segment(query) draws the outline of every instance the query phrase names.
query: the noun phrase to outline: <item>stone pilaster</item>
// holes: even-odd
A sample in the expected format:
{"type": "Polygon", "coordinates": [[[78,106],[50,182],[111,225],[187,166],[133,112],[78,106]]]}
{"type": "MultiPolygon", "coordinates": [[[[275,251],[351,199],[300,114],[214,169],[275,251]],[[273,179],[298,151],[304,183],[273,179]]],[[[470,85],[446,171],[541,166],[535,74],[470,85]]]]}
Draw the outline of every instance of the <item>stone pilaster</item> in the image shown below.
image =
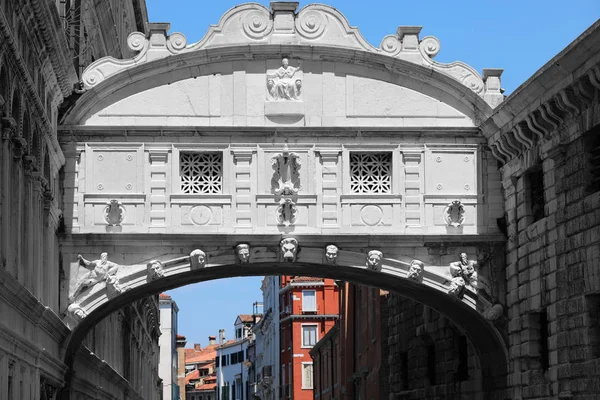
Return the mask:
{"type": "Polygon", "coordinates": [[[0,223],[1,227],[0,236],[0,249],[2,249],[2,254],[0,254],[0,264],[5,267],[4,263],[8,262],[8,257],[10,234],[10,192],[10,172],[12,168],[11,157],[10,153],[11,149],[11,138],[14,132],[16,125],[14,119],[10,117],[0,119],[0,127],[2,142],[2,160],[0,180],[0,198],[2,210],[0,223]]]}
{"type": "Polygon", "coordinates": [[[409,233],[412,231],[421,231],[423,218],[423,190],[422,151],[419,149],[405,149],[400,152],[402,152],[404,165],[405,196],[405,218],[406,232],[409,233]]]}
{"type": "Polygon", "coordinates": [[[322,198],[322,210],[321,215],[323,228],[339,229],[340,209],[339,200],[341,192],[341,183],[339,159],[340,149],[321,149],[316,151],[320,154],[321,166],[321,172],[322,198]]]}
{"type": "Polygon", "coordinates": [[[168,153],[168,149],[151,149],[149,154],[150,168],[150,185],[149,189],[150,193],[149,200],[150,209],[149,222],[149,232],[164,232],[167,228],[167,195],[168,189],[167,185],[168,153]]]}
{"type": "Polygon", "coordinates": [[[251,148],[232,149],[234,165],[235,184],[232,205],[232,209],[234,214],[235,225],[239,228],[246,228],[251,231],[254,224],[254,216],[256,207],[254,197],[255,194],[252,188],[252,160],[255,150],[251,148]]]}
{"type": "MultiPolygon", "coordinates": [[[[64,189],[63,200],[63,209],[67,233],[78,233],[80,230],[80,206],[82,205],[83,197],[80,193],[80,169],[82,150],[75,150],[64,151],[66,162],[64,168],[63,191],[64,189]]],[[[40,185],[40,197],[43,193],[43,189],[40,185]]]]}

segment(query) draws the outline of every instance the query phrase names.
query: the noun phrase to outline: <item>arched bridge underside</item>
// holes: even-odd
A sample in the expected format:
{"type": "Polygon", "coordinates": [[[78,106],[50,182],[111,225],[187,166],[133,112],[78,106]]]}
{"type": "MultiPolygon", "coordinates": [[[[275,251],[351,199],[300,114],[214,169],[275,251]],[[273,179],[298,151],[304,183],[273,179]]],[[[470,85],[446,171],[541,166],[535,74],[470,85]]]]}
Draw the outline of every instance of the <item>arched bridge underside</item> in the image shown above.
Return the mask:
{"type": "Polygon", "coordinates": [[[132,302],[163,291],[199,282],[232,277],[272,275],[295,275],[331,278],[390,290],[422,303],[438,311],[456,324],[470,339],[479,357],[484,390],[496,390],[501,386],[507,371],[507,355],[505,342],[489,316],[490,303],[470,288],[465,288],[461,296],[451,295],[453,281],[448,266],[421,265],[420,274],[415,275],[408,257],[387,258],[379,250],[370,250],[363,252],[338,249],[337,246],[305,247],[294,238],[283,238],[279,243],[269,246],[242,243],[230,247],[231,251],[203,249],[198,249],[179,257],[159,261],[153,260],[133,265],[119,265],[113,271],[113,279],[105,280],[81,291],[69,308],[70,314],[67,319],[73,331],[64,344],[66,365],[72,367],[77,349],[85,336],[95,324],[111,313],[132,302]]]}

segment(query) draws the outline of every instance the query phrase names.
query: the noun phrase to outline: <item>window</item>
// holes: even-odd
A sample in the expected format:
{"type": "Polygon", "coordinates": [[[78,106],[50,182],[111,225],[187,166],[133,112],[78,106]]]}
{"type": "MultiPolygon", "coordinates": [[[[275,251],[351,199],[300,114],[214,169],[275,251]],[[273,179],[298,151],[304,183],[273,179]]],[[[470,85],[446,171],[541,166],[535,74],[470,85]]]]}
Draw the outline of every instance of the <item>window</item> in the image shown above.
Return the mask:
{"type": "Polygon", "coordinates": [[[369,194],[376,194],[391,193],[391,173],[392,165],[391,161],[392,157],[392,153],[350,153],[350,184],[352,193],[369,194]]]}
{"type": "Polygon", "coordinates": [[[531,222],[536,222],[544,217],[544,181],[543,183],[544,176],[542,168],[539,166],[533,168],[526,172],[525,176],[526,180],[525,182],[526,186],[526,199],[528,206],[528,212],[532,219],[531,222]]]}
{"type": "Polygon", "coordinates": [[[302,347],[312,347],[316,344],[317,340],[317,325],[302,325],[302,347]]]}
{"type": "Polygon", "coordinates": [[[240,328],[239,327],[236,331],[236,338],[239,339],[242,337],[242,329],[240,328]]]}
{"type": "Polygon", "coordinates": [[[316,299],[316,291],[314,290],[303,290],[302,293],[302,311],[316,312],[317,310],[316,299]]]}
{"type": "Polygon", "coordinates": [[[311,363],[302,363],[302,389],[313,389],[313,364],[311,363]]]}
{"type": "Polygon", "coordinates": [[[180,167],[181,189],[182,193],[197,194],[217,194],[222,192],[222,177],[223,173],[222,156],[221,152],[187,153],[182,152],[180,155],[180,167]]]}
{"type": "Polygon", "coordinates": [[[597,128],[585,134],[584,139],[584,146],[587,162],[585,168],[586,179],[587,183],[586,190],[586,194],[590,194],[600,190],[600,128],[597,128]]]}

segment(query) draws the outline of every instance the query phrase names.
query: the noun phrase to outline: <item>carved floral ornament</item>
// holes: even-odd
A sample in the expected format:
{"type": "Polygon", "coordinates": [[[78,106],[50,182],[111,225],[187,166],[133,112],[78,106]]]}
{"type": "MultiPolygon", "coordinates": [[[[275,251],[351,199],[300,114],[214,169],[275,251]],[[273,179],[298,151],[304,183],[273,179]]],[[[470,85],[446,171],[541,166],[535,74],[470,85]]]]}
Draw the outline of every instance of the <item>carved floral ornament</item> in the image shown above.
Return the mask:
{"type": "MultiPolygon", "coordinates": [[[[202,50],[252,44],[279,44],[283,40],[287,43],[315,46],[328,46],[388,56],[431,68],[458,81],[482,97],[487,90],[501,96],[495,84],[499,79],[501,71],[491,76],[494,83],[489,90],[481,77],[473,68],[462,62],[455,62],[447,64],[439,63],[432,60],[441,48],[438,38],[430,36],[419,39],[420,26],[400,26],[395,34],[385,36],[377,48],[366,41],[358,29],[350,26],[346,18],[335,8],[320,4],[310,4],[297,12],[288,5],[280,7],[274,2],[271,10],[259,4],[249,3],[233,8],[223,15],[218,24],[210,26],[205,36],[198,42],[188,46],[185,36],[180,33],[166,34],[170,27],[168,23],[156,23],[148,24],[148,36],[138,32],[130,34],[127,41],[129,47],[138,53],[133,59],[120,60],[110,57],[105,57],[94,62],[85,70],[82,76],[84,88],[89,89],[115,74],[144,63],[174,55],[202,50]],[[285,39],[279,37],[285,30],[285,39]]],[[[273,82],[275,98],[298,99],[302,83],[289,77],[283,86],[273,82]]],[[[283,70],[288,71],[295,67],[282,65],[283,70]]]]}

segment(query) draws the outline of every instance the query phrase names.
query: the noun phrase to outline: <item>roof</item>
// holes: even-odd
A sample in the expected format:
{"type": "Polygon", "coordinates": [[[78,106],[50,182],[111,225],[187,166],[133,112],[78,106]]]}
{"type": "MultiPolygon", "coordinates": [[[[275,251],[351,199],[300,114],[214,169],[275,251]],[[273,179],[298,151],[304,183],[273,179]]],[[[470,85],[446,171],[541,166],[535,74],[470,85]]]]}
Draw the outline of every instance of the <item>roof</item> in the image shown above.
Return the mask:
{"type": "Polygon", "coordinates": [[[243,322],[248,322],[253,323],[254,321],[253,315],[249,314],[241,314],[237,317],[243,322]]]}
{"type": "Polygon", "coordinates": [[[178,340],[186,340],[186,337],[182,335],[178,334],[176,336],[177,341],[178,340]]]}
{"type": "Polygon", "coordinates": [[[219,345],[217,344],[205,346],[201,350],[197,350],[194,348],[185,348],[185,364],[193,364],[204,363],[213,361],[216,356],[216,349],[219,345]]]}
{"type": "Polygon", "coordinates": [[[160,300],[161,299],[169,300],[172,299],[171,296],[168,295],[163,293],[160,293],[159,296],[160,300]]]}
{"type": "Polygon", "coordinates": [[[295,283],[306,282],[323,282],[323,278],[310,277],[304,276],[296,276],[290,281],[295,283]]]}

